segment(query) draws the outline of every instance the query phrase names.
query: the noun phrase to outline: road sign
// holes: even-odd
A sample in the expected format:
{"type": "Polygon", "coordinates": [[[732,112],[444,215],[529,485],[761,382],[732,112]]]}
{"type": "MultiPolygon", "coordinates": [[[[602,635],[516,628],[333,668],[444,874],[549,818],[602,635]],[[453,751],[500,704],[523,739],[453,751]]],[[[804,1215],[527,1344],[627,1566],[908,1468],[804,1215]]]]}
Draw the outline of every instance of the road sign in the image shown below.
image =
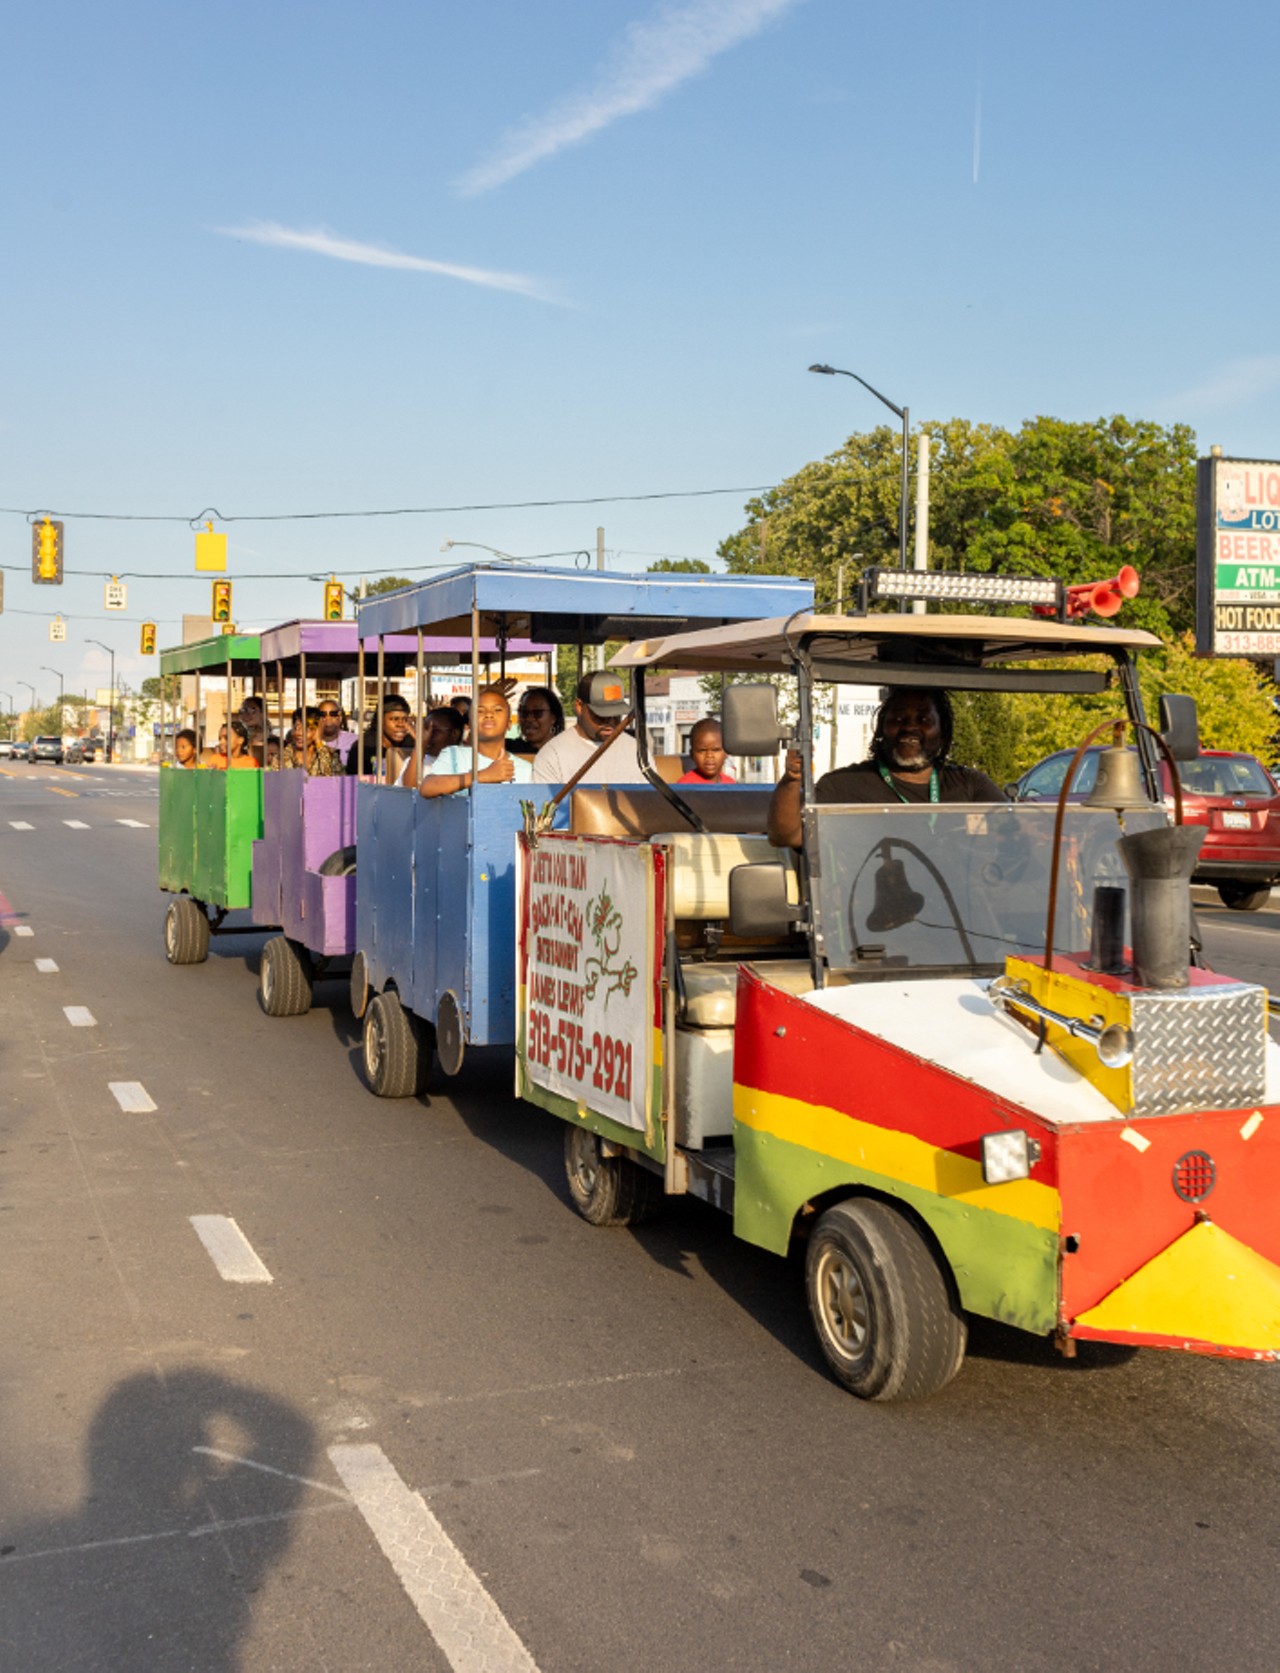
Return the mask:
{"type": "Polygon", "coordinates": [[[127,587],[117,578],[113,576],[104,589],[104,608],[110,610],[124,610],[127,606],[127,587]]]}
{"type": "Polygon", "coordinates": [[[61,584],[63,580],[63,523],[45,517],[32,525],[32,580],[38,584],[61,584]]]}
{"type": "Polygon", "coordinates": [[[1196,651],[1202,655],[1253,657],[1270,661],[1280,654],[1280,463],[1214,456],[1197,461],[1197,582],[1196,651]]]}
{"type": "Polygon", "coordinates": [[[49,625],[49,638],[51,642],[65,642],[67,637],[66,624],[63,618],[59,615],[53,618],[49,625]]]}

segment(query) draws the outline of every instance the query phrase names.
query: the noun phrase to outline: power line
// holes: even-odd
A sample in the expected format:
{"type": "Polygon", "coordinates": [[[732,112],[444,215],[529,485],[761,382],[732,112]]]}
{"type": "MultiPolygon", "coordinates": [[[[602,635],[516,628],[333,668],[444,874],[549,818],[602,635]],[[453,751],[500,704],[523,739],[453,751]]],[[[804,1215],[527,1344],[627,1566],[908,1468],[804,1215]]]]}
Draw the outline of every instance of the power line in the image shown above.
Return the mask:
{"type": "Polygon", "coordinates": [[[215,507],[207,507],[194,517],[177,514],[152,514],[56,511],[49,507],[24,508],[0,507],[0,514],[17,515],[32,521],[43,516],[55,516],[62,520],[91,520],[184,523],[195,530],[204,520],[215,520],[221,523],[299,521],[439,515],[518,509],[535,509],[643,502],[765,492],[773,485],[753,486],[530,500],[515,502],[494,502],[438,506],[354,510],[222,515],[215,507]]]}

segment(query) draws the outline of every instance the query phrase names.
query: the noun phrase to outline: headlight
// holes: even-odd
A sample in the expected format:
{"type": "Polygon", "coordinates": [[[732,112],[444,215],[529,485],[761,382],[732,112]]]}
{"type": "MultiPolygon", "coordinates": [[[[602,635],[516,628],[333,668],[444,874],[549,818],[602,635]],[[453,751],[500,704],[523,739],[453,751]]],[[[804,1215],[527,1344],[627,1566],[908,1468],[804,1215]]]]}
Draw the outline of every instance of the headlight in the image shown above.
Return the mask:
{"type": "Polygon", "coordinates": [[[983,1135],[981,1139],[982,1168],[984,1181],[988,1184],[999,1184],[1029,1177],[1030,1169],[1040,1158],[1040,1144],[1022,1129],[1002,1131],[983,1135]]]}

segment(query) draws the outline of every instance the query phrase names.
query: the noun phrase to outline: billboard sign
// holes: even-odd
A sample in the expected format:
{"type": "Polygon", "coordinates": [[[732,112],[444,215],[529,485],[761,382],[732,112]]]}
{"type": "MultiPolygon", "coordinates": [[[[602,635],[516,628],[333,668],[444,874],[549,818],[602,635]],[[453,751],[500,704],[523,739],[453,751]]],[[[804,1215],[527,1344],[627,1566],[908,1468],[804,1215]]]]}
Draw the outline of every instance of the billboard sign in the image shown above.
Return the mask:
{"type": "Polygon", "coordinates": [[[1197,461],[1197,651],[1202,655],[1254,658],[1272,661],[1280,656],[1280,463],[1213,456],[1197,461]]]}

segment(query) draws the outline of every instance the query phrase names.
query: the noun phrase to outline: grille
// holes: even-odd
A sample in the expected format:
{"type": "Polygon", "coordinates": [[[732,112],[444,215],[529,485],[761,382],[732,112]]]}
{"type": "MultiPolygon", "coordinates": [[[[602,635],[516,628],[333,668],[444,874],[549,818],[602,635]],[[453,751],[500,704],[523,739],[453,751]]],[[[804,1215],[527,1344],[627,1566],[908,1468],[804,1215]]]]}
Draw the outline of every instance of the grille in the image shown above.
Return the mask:
{"type": "Polygon", "coordinates": [[[1184,1202],[1197,1203],[1208,1197],[1216,1185],[1216,1167],[1211,1157],[1205,1151],[1193,1150],[1183,1154],[1176,1162],[1173,1171],[1173,1184],[1175,1192],[1184,1202]]]}

